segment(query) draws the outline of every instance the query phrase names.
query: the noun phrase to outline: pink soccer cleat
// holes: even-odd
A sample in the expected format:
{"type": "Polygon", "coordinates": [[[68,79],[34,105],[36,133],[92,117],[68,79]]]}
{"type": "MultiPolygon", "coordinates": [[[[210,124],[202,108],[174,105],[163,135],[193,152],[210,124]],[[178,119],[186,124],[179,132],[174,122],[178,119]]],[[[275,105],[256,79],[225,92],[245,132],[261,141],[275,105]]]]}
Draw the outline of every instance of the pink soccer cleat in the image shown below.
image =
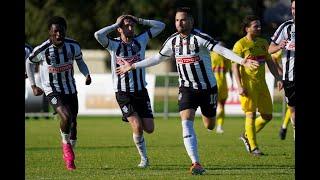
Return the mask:
{"type": "Polygon", "coordinates": [[[63,152],[63,158],[65,162],[66,166],[66,167],[68,170],[72,170],[76,169],[76,167],[74,163],[75,156],[73,151],[72,148],[71,144],[67,143],[69,144],[62,144],[63,152]]]}

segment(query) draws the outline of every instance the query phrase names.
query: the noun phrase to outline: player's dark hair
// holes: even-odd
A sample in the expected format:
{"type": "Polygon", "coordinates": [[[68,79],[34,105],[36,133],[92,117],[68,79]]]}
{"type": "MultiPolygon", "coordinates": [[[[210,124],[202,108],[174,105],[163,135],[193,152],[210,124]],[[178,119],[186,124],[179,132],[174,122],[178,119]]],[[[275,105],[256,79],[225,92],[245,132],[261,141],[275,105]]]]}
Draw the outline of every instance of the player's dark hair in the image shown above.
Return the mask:
{"type": "Polygon", "coordinates": [[[292,3],[296,0],[291,0],[291,4],[292,3]]]}
{"type": "Polygon", "coordinates": [[[67,25],[66,20],[62,17],[58,16],[54,16],[48,20],[48,30],[50,30],[52,25],[53,24],[57,24],[61,26],[65,27],[65,29],[67,29],[67,25]]]}
{"type": "Polygon", "coordinates": [[[191,8],[187,7],[179,7],[176,9],[176,13],[179,12],[183,12],[187,14],[187,16],[193,18],[191,10],[191,8]]]}
{"type": "Polygon", "coordinates": [[[242,23],[242,27],[243,33],[247,34],[246,33],[246,28],[249,27],[252,21],[260,20],[261,19],[257,16],[253,15],[248,15],[243,19],[242,23]]]}

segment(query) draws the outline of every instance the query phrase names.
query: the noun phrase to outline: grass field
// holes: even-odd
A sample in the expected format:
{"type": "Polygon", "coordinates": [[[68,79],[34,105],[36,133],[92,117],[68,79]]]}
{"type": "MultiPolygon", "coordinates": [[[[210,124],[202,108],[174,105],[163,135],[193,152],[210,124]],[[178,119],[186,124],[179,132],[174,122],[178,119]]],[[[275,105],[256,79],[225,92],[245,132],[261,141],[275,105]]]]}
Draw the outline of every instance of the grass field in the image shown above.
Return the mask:
{"type": "Polygon", "coordinates": [[[280,119],[273,119],[258,135],[258,142],[261,149],[266,155],[261,157],[254,157],[247,153],[242,142],[238,138],[244,127],[244,120],[240,118],[227,118],[224,125],[225,133],[222,135],[207,131],[202,124],[200,118],[196,118],[195,127],[198,139],[198,146],[201,163],[207,170],[206,175],[194,177],[187,172],[191,163],[184,148],[182,138],[181,123],[178,117],[165,120],[156,117],[155,124],[155,132],[151,134],[145,134],[149,157],[151,166],[146,169],[140,169],[136,167],[140,159],[133,143],[131,131],[129,124],[122,122],[120,118],[80,117],[78,121],[78,140],[75,152],[77,170],[70,172],[65,170],[60,143],[59,124],[57,120],[25,120],[26,137],[25,152],[25,176],[27,180],[40,179],[118,179],[213,179],[255,180],[268,179],[273,180],[294,179],[295,165],[295,154],[291,128],[288,128],[287,140],[279,140],[278,131],[281,123],[280,119]]]}

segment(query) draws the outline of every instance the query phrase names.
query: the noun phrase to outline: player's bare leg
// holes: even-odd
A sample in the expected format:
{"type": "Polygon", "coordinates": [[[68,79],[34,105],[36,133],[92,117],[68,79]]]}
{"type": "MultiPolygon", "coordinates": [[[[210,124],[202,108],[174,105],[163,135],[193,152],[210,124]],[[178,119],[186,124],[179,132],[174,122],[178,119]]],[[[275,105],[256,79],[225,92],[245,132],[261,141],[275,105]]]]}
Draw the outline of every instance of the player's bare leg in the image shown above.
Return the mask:
{"type": "Polygon", "coordinates": [[[291,112],[291,121],[293,129],[293,136],[295,141],[295,107],[289,106],[289,108],[291,112]]]}
{"type": "Polygon", "coordinates": [[[70,135],[71,117],[70,110],[68,107],[64,106],[58,106],[56,110],[60,117],[60,131],[62,139],[63,158],[65,162],[66,166],[66,167],[68,170],[72,170],[76,169],[76,167],[74,163],[75,157],[75,156],[70,143],[70,135]]]}

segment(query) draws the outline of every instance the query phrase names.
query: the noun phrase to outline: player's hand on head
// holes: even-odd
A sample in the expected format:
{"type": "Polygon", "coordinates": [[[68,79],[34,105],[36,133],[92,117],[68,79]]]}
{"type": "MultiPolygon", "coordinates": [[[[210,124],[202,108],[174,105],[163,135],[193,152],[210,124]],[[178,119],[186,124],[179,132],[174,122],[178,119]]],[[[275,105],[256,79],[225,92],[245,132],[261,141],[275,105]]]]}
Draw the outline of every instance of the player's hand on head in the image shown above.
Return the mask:
{"type": "Polygon", "coordinates": [[[91,83],[91,77],[92,76],[88,75],[86,77],[85,85],[90,85],[91,83]]]}
{"type": "Polygon", "coordinates": [[[40,88],[34,85],[35,86],[32,86],[33,93],[35,96],[39,96],[43,94],[43,90],[40,88]]]}
{"type": "Polygon", "coordinates": [[[117,68],[116,67],[116,72],[119,76],[120,75],[124,74],[132,69],[132,66],[127,61],[123,60],[122,59],[123,64],[124,65],[122,65],[117,68]]]}
{"type": "Polygon", "coordinates": [[[127,17],[131,18],[135,23],[139,23],[139,18],[136,17],[132,15],[127,15],[127,17]]]}
{"type": "Polygon", "coordinates": [[[117,25],[118,23],[120,27],[123,23],[124,18],[128,15],[122,15],[118,17],[116,21],[117,25]]]}

